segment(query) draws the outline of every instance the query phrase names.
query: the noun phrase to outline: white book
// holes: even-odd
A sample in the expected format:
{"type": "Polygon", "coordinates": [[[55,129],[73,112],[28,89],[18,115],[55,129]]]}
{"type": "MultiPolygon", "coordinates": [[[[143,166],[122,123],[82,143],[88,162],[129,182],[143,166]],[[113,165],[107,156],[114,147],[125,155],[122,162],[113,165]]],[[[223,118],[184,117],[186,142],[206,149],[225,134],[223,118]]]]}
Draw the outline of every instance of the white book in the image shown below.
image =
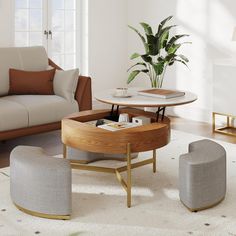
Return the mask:
{"type": "Polygon", "coordinates": [[[138,91],[138,94],[145,96],[155,97],[160,98],[168,99],[171,98],[180,97],[185,95],[185,92],[174,90],[158,89],[150,89],[146,90],[138,91]]]}
{"type": "Polygon", "coordinates": [[[141,125],[139,124],[127,122],[112,122],[112,123],[101,125],[97,127],[111,131],[116,131],[125,129],[130,128],[136,127],[141,125]]]}

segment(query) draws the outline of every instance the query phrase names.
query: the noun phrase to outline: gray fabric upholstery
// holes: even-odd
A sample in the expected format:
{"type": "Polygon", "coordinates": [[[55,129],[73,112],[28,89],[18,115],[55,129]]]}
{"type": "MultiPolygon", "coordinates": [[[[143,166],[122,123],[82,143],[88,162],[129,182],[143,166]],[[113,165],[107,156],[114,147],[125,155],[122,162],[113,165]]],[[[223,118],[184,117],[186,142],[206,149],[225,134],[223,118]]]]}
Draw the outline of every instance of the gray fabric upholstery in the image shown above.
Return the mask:
{"type": "Polygon", "coordinates": [[[0,132],[3,131],[7,131],[7,130],[23,128],[28,126],[28,113],[24,106],[18,103],[13,101],[9,101],[4,99],[0,97],[0,132]]]}
{"type": "Polygon", "coordinates": [[[225,195],[226,191],[226,152],[224,148],[220,145],[210,140],[201,140],[189,144],[189,153],[181,155],[179,161],[179,182],[180,198],[183,203],[189,208],[193,210],[201,209],[209,207],[217,203],[223,199],[225,195]]]}
{"type": "Polygon", "coordinates": [[[12,201],[19,206],[28,210],[40,213],[54,215],[71,215],[71,171],[70,162],[67,160],[47,156],[41,147],[18,146],[11,152],[10,159],[10,189],[12,201]]]}
{"type": "MultiPolygon", "coordinates": [[[[27,114],[27,125],[24,127],[30,127],[50,123],[61,121],[67,115],[78,111],[78,106],[77,101],[71,102],[59,96],[53,95],[13,95],[11,96],[6,96],[0,99],[5,100],[3,101],[13,102],[20,105],[26,110],[27,114]]],[[[11,118],[15,120],[15,117],[11,118]]],[[[0,121],[2,119],[0,116],[0,121]]]]}

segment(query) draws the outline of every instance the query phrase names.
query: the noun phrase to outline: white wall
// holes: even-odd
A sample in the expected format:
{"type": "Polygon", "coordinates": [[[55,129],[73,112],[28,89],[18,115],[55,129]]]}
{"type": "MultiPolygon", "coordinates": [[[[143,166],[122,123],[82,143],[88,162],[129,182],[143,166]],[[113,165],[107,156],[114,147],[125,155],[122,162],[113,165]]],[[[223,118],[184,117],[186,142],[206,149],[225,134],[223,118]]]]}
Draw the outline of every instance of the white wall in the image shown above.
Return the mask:
{"type": "MultiPolygon", "coordinates": [[[[89,49],[88,47],[89,55],[88,54],[89,62],[89,75],[93,78],[92,85],[94,94],[95,93],[102,90],[121,86],[125,86],[127,65],[128,60],[127,57],[127,0],[89,0],[89,17],[88,21],[89,27],[89,49]]],[[[93,105],[97,106],[98,105],[95,100],[93,105]]]]}
{"type": "MultiPolygon", "coordinates": [[[[236,54],[236,42],[231,41],[234,26],[236,25],[236,1],[232,0],[144,0],[129,0],[128,22],[130,25],[138,27],[139,22],[145,21],[154,26],[158,24],[161,20],[170,15],[174,15],[173,23],[181,26],[178,29],[177,33],[186,33],[191,35],[190,39],[194,44],[184,46],[182,53],[189,57],[190,61],[189,66],[190,70],[186,69],[183,65],[177,65],[168,69],[165,80],[164,87],[187,90],[197,93],[199,98],[198,101],[190,105],[183,106],[168,112],[190,119],[210,121],[212,109],[213,66],[216,59],[229,58],[236,54]]],[[[130,31],[128,35],[128,56],[135,51],[142,51],[142,45],[136,35],[130,31]]],[[[134,85],[142,85],[145,78],[141,78],[134,83],[134,85]]],[[[221,85],[224,86],[224,81],[221,85]]]]}
{"type": "Polygon", "coordinates": [[[12,30],[12,19],[13,21],[12,14],[12,0],[0,0],[0,47],[6,47],[11,46],[13,45],[12,30]]]}

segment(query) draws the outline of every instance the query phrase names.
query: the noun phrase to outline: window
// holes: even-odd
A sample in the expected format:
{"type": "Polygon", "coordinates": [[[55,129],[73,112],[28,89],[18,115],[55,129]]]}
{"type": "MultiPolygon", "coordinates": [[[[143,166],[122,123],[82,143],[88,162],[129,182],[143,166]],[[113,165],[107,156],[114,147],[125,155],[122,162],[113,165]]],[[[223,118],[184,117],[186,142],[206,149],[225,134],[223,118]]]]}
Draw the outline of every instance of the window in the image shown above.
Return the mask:
{"type": "Polygon", "coordinates": [[[15,0],[15,45],[18,46],[26,46],[39,45],[43,45],[43,39],[42,35],[43,25],[43,0],[15,0]]]}
{"type": "Polygon", "coordinates": [[[58,65],[65,69],[75,68],[77,64],[76,49],[77,28],[76,21],[77,23],[76,15],[77,5],[76,0],[15,0],[15,46],[26,46],[43,45],[46,49],[50,58],[58,65]]]}

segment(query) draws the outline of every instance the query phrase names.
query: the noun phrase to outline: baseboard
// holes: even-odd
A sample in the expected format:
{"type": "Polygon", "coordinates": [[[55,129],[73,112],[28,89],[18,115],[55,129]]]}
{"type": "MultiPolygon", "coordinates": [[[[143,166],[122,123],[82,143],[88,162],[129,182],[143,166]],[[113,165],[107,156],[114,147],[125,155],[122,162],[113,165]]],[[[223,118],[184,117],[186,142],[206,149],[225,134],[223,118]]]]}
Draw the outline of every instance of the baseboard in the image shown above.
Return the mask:
{"type": "Polygon", "coordinates": [[[212,119],[212,111],[205,109],[197,107],[192,107],[180,106],[178,107],[173,107],[167,108],[166,114],[170,116],[174,116],[183,118],[191,120],[204,122],[211,123],[212,119]]]}

